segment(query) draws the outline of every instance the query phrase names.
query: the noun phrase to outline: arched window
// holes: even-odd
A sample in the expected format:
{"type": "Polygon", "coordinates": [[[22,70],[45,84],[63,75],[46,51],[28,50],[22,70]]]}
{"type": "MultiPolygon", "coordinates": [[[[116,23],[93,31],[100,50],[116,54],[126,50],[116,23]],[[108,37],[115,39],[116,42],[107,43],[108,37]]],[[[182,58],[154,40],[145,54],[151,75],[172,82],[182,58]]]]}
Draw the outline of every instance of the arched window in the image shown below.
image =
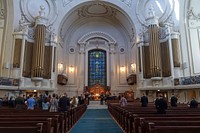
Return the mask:
{"type": "Polygon", "coordinates": [[[106,80],[107,82],[106,75],[106,51],[97,49],[89,51],[88,56],[89,60],[88,58],[88,86],[91,86],[95,84],[100,84],[106,86],[106,80]]]}

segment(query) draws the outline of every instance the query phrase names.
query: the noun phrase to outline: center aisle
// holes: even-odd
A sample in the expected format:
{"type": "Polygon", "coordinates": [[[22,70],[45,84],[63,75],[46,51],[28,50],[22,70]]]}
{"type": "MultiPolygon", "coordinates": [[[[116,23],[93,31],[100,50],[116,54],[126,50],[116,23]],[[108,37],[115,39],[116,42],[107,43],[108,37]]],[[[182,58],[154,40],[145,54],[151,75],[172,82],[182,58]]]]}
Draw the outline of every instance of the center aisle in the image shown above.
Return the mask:
{"type": "Polygon", "coordinates": [[[109,113],[107,109],[87,109],[87,110],[83,116],[78,122],[71,130],[70,133],[123,133],[123,131],[117,124],[113,119],[109,113]]]}

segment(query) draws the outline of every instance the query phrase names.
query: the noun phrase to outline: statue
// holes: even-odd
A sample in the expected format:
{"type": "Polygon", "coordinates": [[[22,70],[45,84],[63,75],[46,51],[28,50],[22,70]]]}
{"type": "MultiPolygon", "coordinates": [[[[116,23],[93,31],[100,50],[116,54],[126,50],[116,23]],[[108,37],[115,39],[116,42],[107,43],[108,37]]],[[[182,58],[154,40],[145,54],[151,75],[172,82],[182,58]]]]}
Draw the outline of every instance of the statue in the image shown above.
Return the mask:
{"type": "Polygon", "coordinates": [[[25,19],[24,15],[22,15],[20,20],[19,21],[20,30],[23,30],[29,28],[27,27],[31,25],[31,23],[25,21],[25,19]]]}
{"type": "Polygon", "coordinates": [[[39,16],[44,17],[45,15],[45,11],[44,13],[45,8],[42,4],[40,7],[39,16]]]}
{"type": "Polygon", "coordinates": [[[151,17],[155,17],[155,11],[153,5],[151,3],[148,14],[150,18],[151,17]]]}

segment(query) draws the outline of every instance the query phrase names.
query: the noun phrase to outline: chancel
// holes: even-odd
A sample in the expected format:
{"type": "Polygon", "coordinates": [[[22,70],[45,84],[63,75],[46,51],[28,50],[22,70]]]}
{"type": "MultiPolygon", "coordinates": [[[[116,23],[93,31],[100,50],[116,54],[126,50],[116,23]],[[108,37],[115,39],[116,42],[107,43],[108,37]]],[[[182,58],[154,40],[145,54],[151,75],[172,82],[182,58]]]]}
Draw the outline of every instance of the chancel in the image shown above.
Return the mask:
{"type": "MultiPolygon", "coordinates": [[[[73,132],[78,133],[89,124],[93,123],[92,119],[98,120],[100,124],[108,120],[113,127],[114,132],[132,132],[136,133],[140,130],[135,128],[129,123],[139,124],[134,122],[134,112],[139,113],[143,111],[150,114],[159,112],[172,114],[180,108],[180,112],[187,111],[188,107],[196,107],[196,105],[190,106],[191,101],[195,104],[200,102],[200,17],[200,0],[0,0],[0,113],[2,108],[6,109],[1,113],[13,112],[8,109],[36,109],[59,113],[58,121],[52,120],[52,123],[60,123],[54,127],[49,129],[45,129],[50,121],[34,125],[35,128],[44,128],[43,132],[56,132],[54,133],[73,132]],[[172,95],[177,98],[177,110],[169,111],[172,108],[167,108],[161,111],[159,107],[154,107],[160,103],[171,102],[172,95]],[[143,110],[139,108],[141,95],[148,99],[148,106],[143,110]],[[73,126],[80,118],[80,123],[90,119],[89,123],[83,126],[73,126]],[[92,115],[96,112],[91,109],[103,109],[97,111],[97,115],[92,115]],[[133,111],[129,105],[133,105],[136,109],[133,111]],[[63,124],[58,122],[63,116],[63,124]],[[97,118],[102,117],[103,122],[97,118]],[[19,105],[23,100],[23,106],[19,105]],[[14,99],[18,99],[16,103],[14,99]]],[[[163,132],[160,128],[157,130],[157,123],[151,124],[146,123],[145,127],[149,127],[148,132],[163,132]]],[[[98,131],[113,132],[106,125],[99,126],[98,131]]],[[[194,123],[192,132],[199,128],[194,123]]],[[[9,133],[10,128],[1,131],[9,133]]],[[[95,132],[95,127],[91,127],[91,132],[95,132]]],[[[0,122],[0,132],[2,127],[0,122]]],[[[182,131],[187,131],[186,127],[182,131]]],[[[19,132],[24,132],[18,128],[19,132]]],[[[30,132],[26,127],[26,132],[30,132]]],[[[170,128],[176,131],[178,129],[170,128]]]]}

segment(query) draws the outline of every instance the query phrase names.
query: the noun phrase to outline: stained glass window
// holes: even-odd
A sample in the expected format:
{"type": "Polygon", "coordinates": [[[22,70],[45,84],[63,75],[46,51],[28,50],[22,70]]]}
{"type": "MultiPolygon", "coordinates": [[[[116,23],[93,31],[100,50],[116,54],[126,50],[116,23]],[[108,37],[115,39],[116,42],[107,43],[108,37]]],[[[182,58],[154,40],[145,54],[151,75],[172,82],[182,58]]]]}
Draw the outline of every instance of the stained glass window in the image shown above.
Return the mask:
{"type": "Polygon", "coordinates": [[[88,70],[89,70],[88,77],[88,86],[91,86],[95,84],[100,84],[106,86],[106,80],[107,82],[106,75],[106,51],[102,50],[98,50],[100,49],[96,50],[93,50],[89,51],[88,56],[89,54],[88,59],[89,57],[88,66],[89,67],[88,70]]]}

